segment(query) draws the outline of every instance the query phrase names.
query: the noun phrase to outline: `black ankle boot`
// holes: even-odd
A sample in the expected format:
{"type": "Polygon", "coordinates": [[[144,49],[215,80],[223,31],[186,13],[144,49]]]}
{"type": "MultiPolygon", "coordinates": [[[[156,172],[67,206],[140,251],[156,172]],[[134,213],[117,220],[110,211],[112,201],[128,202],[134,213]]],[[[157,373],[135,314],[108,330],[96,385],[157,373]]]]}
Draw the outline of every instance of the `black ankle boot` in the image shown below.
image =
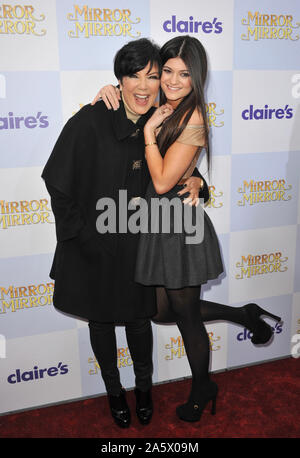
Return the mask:
{"type": "Polygon", "coordinates": [[[243,308],[246,315],[245,324],[246,328],[250,330],[253,334],[251,341],[254,344],[264,344],[268,342],[273,335],[273,331],[272,327],[260,318],[263,315],[268,316],[278,322],[280,322],[281,318],[266,311],[257,305],[257,304],[252,303],[246,304],[243,308]]]}
{"type": "Polygon", "coordinates": [[[137,388],[135,388],[134,393],[135,391],[136,401],[136,413],[140,423],[144,425],[148,424],[150,422],[153,412],[153,406],[151,394],[151,387],[148,391],[144,392],[143,392],[137,388]]]}
{"type": "Polygon", "coordinates": [[[179,418],[184,421],[191,422],[195,422],[200,420],[202,413],[208,402],[212,402],[211,412],[212,416],[216,414],[216,400],[218,391],[218,387],[215,382],[209,381],[204,385],[200,396],[197,396],[197,399],[193,399],[191,394],[188,403],[181,405],[176,408],[176,412],[179,418]]]}
{"type": "Polygon", "coordinates": [[[129,427],[131,418],[130,411],[126,399],[126,392],[123,387],[119,396],[108,395],[109,404],[112,416],[116,424],[120,427],[125,428],[129,427]]]}

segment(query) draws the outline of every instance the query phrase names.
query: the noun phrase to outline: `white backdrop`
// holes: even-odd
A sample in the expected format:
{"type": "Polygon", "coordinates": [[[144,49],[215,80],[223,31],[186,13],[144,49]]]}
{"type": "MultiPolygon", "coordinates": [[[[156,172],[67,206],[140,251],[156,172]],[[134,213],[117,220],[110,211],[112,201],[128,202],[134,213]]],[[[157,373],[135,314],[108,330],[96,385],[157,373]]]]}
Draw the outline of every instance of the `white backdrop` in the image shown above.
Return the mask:
{"type": "MultiPolygon", "coordinates": [[[[219,322],[207,324],[211,345],[211,372],[291,355],[291,336],[300,333],[300,195],[299,185],[300,153],[300,6],[299,0],[175,0],[171,2],[156,0],[92,0],[74,2],[70,0],[9,0],[0,6],[0,342],[0,413],[104,393],[105,389],[90,345],[87,323],[67,316],[55,310],[52,305],[53,283],[49,276],[55,243],[55,231],[49,196],[40,175],[63,125],[81,106],[90,102],[100,87],[115,80],[112,70],[114,53],[127,41],[145,36],[162,44],[174,36],[187,33],[198,38],[208,50],[210,74],[207,89],[207,113],[210,125],[212,151],[211,200],[206,209],[214,224],[221,244],[225,271],[218,280],[210,282],[203,288],[203,298],[235,306],[254,301],[283,318],[283,322],[275,326],[273,342],[264,346],[253,346],[248,332],[240,326],[219,322]]],[[[190,376],[190,372],[182,340],[177,326],[153,325],[154,341],[154,383],[190,376]]],[[[123,327],[118,327],[119,364],[123,385],[129,388],[135,386],[132,365],[123,327]]],[[[206,165],[203,159],[198,166],[206,177],[206,165]]]]}

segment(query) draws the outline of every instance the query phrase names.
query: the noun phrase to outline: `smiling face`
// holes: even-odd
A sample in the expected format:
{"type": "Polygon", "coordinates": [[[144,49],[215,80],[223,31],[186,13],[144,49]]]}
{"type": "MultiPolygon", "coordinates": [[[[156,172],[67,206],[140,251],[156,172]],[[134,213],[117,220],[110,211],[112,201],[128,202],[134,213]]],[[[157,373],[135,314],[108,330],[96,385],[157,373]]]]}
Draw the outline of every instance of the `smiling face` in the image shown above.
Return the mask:
{"type": "Polygon", "coordinates": [[[184,97],[186,97],[192,90],[191,78],[190,73],[186,66],[184,62],[180,57],[176,57],[168,60],[163,66],[161,80],[161,88],[166,96],[167,102],[171,104],[175,108],[177,107],[184,97]]]}
{"type": "Polygon", "coordinates": [[[150,61],[145,68],[131,75],[123,77],[122,81],[119,81],[120,87],[122,91],[124,99],[129,108],[134,112],[141,115],[147,113],[149,109],[153,106],[159,90],[160,82],[158,67],[155,63],[150,70],[150,61]]]}

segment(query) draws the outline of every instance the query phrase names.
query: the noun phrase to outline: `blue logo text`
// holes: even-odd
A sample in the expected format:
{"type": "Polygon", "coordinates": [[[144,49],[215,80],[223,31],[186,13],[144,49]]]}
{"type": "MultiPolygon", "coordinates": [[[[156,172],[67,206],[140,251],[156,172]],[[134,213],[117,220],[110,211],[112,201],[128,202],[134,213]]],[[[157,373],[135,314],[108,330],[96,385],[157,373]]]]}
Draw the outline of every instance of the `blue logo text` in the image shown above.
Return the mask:
{"type": "Polygon", "coordinates": [[[216,17],[212,21],[198,21],[194,20],[193,16],[189,16],[189,20],[183,20],[177,21],[176,15],[173,15],[170,20],[164,21],[163,26],[164,31],[170,33],[170,32],[189,33],[198,33],[202,32],[208,34],[212,33],[219,34],[223,31],[222,24],[216,17]]]}

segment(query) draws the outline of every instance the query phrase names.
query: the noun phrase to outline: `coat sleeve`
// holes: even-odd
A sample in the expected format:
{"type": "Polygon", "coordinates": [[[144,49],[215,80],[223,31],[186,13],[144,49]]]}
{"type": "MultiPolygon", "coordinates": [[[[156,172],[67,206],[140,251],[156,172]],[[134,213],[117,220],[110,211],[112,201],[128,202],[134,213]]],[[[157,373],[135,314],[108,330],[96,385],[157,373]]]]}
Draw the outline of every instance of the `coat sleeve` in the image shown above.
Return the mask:
{"type": "Polygon", "coordinates": [[[69,119],[63,128],[57,140],[50,156],[46,164],[42,173],[42,177],[47,183],[68,196],[71,197],[75,194],[76,178],[76,174],[78,169],[78,163],[81,161],[80,156],[84,157],[84,153],[88,144],[88,127],[84,117],[81,113],[82,109],[76,115],[69,119]]]}
{"type": "Polygon", "coordinates": [[[84,219],[81,213],[78,205],[69,197],[50,184],[46,182],[46,186],[51,198],[51,206],[55,217],[56,227],[56,231],[57,241],[59,242],[74,238],[80,233],[85,224],[84,219]]]}
{"type": "Polygon", "coordinates": [[[85,157],[89,142],[92,136],[85,111],[81,110],[66,123],[55,145],[42,173],[42,177],[44,181],[51,198],[51,205],[55,218],[57,239],[59,242],[76,237],[85,226],[85,219],[80,207],[78,200],[77,178],[80,171],[80,166],[85,157]]]}

